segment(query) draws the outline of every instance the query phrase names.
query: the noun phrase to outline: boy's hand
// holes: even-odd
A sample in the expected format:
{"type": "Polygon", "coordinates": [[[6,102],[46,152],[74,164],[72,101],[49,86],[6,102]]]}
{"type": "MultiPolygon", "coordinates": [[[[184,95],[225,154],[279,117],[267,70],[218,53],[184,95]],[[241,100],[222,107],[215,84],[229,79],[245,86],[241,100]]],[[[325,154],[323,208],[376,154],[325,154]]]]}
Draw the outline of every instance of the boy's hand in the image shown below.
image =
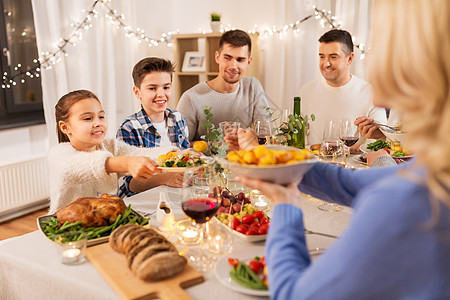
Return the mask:
{"type": "Polygon", "coordinates": [[[153,176],[153,174],[161,172],[161,169],[158,169],[158,164],[149,158],[147,157],[129,157],[128,159],[127,166],[128,172],[135,178],[140,181],[144,181],[153,176]]]}

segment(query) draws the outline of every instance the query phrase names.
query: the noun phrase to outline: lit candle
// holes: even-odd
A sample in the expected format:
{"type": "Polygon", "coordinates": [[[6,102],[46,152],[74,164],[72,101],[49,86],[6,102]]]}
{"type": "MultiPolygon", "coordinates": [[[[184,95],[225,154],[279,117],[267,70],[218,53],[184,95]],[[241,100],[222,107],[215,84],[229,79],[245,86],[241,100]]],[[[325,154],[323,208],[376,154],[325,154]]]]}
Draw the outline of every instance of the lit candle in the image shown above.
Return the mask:
{"type": "Polygon", "coordinates": [[[267,207],[267,202],[260,200],[254,203],[255,208],[257,208],[259,210],[265,210],[267,207]]]}
{"type": "Polygon", "coordinates": [[[62,252],[62,259],[63,263],[72,263],[76,261],[80,258],[81,254],[81,250],[77,248],[71,248],[73,249],[68,249],[62,252]]]}
{"type": "Polygon", "coordinates": [[[182,234],[183,240],[186,243],[191,243],[195,242],[198,237],[198,232],[192,229],[187,228],[182,234]]]}

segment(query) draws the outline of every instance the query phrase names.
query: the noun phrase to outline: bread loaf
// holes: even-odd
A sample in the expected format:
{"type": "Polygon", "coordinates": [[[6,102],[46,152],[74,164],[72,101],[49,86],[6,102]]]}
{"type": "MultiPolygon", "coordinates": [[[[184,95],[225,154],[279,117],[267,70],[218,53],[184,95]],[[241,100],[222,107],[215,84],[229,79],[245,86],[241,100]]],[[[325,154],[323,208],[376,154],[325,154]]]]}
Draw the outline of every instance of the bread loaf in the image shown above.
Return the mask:
{"type": "Polygon", "coordinates": [[[126,255],[128,266],[139,278],[149,281],[154,281],[164,279],[175,275],[183,271],[188,261],[183,257],[179,255],[175,246],[163,236],[153,229],[147,228],[137,225],[125,225],[119,227],[110,234],[109,242],[110,246],[116,251],[126,255]]]}

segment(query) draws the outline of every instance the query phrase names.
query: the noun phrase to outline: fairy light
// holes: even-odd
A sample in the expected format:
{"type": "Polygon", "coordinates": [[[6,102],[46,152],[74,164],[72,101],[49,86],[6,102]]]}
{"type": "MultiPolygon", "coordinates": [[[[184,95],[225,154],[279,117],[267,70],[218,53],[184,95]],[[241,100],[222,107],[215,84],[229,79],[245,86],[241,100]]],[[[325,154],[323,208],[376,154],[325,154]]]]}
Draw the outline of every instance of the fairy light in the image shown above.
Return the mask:
{"type": "MultiPolygon", "coordinates": [[[[98,4],[102,5],[105,10],[105,16],[109,23],[124,31],[125,36],[131,39],[135,39],[139,43],[143,43],[150,47],[157,47],[164,44],[168,47],[173,47],[173,35],[181,33],[179,29],[161,34],[160,38],[153,38],[148,36],[142,28],[138,27],[134,29],[125,23],[125,15],[110,6],[111,0],[95,0],[90,9],[85,15],[81,22],[70,24],[74,29],[72,33],[67,37],[62,37],[54,44],[55,50],[51,51],[41,52],[39,59],[33,59],[34,67],[29,66],[23,67],[20,63],[13,67],[14,75],[8,75],[8,72],[4,72],[1,84],[2,88],[11,88],[11,86],[16,86],[18,82],[24,84],[27,78],[39,78],[41,70],[50,70],[65,57],[69,56],[68,50],[69,46],[76,47],[78,41],[83,40],[83,33],[93,27],[93,22],[98,16],[99,12],[95,9],[98,4]]],[[[284,25],[280,27],[276,26],[261,28],[256,24],[247,33],[258,34],[262,39],[277,36],[281,41],[289,30],[295,34],[300,32],[300,27],[302,23],[313,18],[319,21],[320,25],[324,28],[339,28],[341,24],[329,10],[320,10],[313,6],[314,13],[292,23],[284,25]]],[[[360,52],[360,60],[364,59],[368,51],[367,46],[361,43],[355,45],[360,52]]],[[[223,32],[236,29],[232,25],[228,24],[220,31],[223,32]]],[[[199,32],[203,34],[208,34],[207,30],[199,28],[199,32]]]]}

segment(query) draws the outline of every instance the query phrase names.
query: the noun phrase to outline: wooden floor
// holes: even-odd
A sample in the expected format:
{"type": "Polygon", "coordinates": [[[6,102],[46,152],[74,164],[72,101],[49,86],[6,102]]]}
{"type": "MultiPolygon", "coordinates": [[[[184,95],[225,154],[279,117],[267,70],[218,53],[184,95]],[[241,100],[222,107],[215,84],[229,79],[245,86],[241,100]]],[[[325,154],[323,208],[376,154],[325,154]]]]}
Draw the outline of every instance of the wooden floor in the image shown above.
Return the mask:
{"type": "Polygon", "coordinates": [[[28,214],[18,218],[10,220],[0,224],[0,240],[2,240],[13,237],[18,236],[34,231],[38,229],[36,221],[37,217],[47,214],[49,208],[44,208],[37,211],[28,214]]]}

